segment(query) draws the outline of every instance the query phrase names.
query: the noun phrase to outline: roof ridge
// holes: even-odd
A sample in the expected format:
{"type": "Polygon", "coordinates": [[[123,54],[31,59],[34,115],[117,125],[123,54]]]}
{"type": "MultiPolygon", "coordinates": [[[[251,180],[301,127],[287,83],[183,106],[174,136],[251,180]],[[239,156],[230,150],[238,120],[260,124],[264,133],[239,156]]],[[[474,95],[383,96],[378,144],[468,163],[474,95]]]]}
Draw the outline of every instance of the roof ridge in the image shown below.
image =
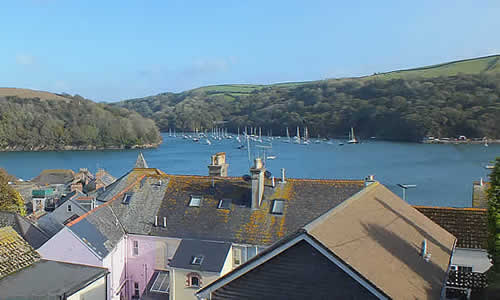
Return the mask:
{"type": "Polygon", "coordinates": [[[375,182],[367,186],[347,199],[342,202],[338,205],[330,209],[326,212],[302,227],[308,232],[312,229],[323,223],[326,219],[332,215],[339,213],[341,211],[351,203],[361,198],[361,196],[373,191],[374,188],[377,187],[382,186],[377,180],[375,182]]]}
{"type": "Polygon", "coordinates": [[[417,208],[427,208],[445,210],[449,210],[468,211],[482,211],[487,212],[487,209],[483,208],[465,207],[446,207],[434,206],[416,205],[412,205],[412,207],[417,208]]]}
{"type": "Polygon", "coordinates": [[[108,206],[109,204],[127,192],[134,186],[139,183],[145,176],[146,178],[146,174],[142,174],[144,175],[139,176],[135,181],[120,192],[118,193],[114,196],[108,201],[107,202],[96,207],[90,211],[84,214],[83,215],[67,224],[67,227],[70,227],[85,218],[92,213],[96,211],[102,207],[108,206]]]}

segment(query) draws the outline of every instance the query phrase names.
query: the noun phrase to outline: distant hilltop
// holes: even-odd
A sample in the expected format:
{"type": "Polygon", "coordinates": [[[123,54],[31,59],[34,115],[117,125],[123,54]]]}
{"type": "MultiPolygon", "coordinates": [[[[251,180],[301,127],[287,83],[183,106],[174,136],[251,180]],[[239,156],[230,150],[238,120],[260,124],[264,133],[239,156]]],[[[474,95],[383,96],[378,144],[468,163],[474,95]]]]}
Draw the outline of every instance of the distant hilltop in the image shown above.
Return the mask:
{"type": "Polygon", "coordinates": [[[67,101],[71,100],[66,97],[52,93],[44,91],[40,91],[28,89],[16,88],[0,88],[0,97],[12,96],[22,98],[38,98],[41,100],[58,100],[67,101]]]}
{"type": "Polygon", "coordinates": [[[444,137],[458,137],[462,135],[473,138],[500,139],[500,105],[500,54],[477,58],[450,62],[424,67],[375,74],[363,77],[332,79],[304,82],[291,82],[266,85],[232,84],[206,86],[179,93],[164,93],[152,96],[118,102],[113,105],[137,111],[144,117],[152,118],[163,132],[172,129],[183,131],[205,130],[223,123],[232,133],[246,126],[261,127],[264,134],[285,135],[286,128],[307,127],[311,136],[346,138],[351,127],[355,128],[358,136],[362,138],[375,137],[381,139],[407,141],[421,141],[425,136],[444,137]]]}

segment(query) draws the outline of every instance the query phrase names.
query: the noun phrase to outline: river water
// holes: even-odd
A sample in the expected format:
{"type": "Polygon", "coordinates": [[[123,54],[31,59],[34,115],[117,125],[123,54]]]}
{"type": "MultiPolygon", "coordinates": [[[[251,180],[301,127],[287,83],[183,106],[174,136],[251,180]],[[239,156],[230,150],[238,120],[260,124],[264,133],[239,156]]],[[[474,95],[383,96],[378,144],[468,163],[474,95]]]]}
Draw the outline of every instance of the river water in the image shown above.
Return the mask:
{"type": "MultiPolygon", "coordinates": [[[[307,178],[362,179],[372,173],[376,179],[401,196],[403,191],[396,184],[411,184],[417,186],[406,191],[406,200],[411,204],[422,205],[466,207],[471,205],[472,189],[472,182],[488,176],[489,171],[483,167],[500,155],[500,144],[490,144],[488,148],[483,145],[446,145],[388,142],[371,140],[355,145],[339,145],[339,141],[316,143],[305,145],[284,143],[282,138],[264,144],[273,148],[254,147],[258,144],[250,144],[250,151],[237,149],[239,143],[232,139],[214,141],[208,146],[204,138],[197,143],[189,139],[173,138],[163,133],[164,141],[158,149],[141,150],[150,167],[154,167],[171,174],[188,174],[207,175],[211,154],[222,151],[226,152],[230,176],[241,176],[249,173],[250,160],[257,155],[277,156],[272,160],[267,160],[266,167],[274,176],[280,176],[280,169],[285,168],[287,177],[307,178]]],[[[0,153],[0,166],[20,178],[27,180],[37,176],[43,169],[71,169],[88,168],[93,172],[98,168],[104,168],[118,178],[133,167],[139,150],[110,150],[105,151],[21,152],[0,153]]]]}

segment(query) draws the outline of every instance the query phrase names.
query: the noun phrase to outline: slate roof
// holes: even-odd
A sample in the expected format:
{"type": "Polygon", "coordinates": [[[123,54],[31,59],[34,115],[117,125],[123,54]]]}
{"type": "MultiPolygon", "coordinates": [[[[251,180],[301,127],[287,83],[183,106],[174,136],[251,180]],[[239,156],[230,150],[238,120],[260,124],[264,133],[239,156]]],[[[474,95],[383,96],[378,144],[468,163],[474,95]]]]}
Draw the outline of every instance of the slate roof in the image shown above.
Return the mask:
{"type": "Polygon", "coordinates": [[[273,189],[271,182],[267,179],[263,200],[259,208],[255,209],[250,208],[251,183],[239,178],[215,178],[204,176],[191,176],[169,175],[169,186],[165,194],[160,208],[157,214],[160,218],[167,217],[167,227],[153,227],[150,234],[155,235],[182,238],[212,240],[264,246],[269,245],[311,221],[342,202],[357,192],[364,188],[364,181],[354,180],[331,180],[287,179],[286,183],[278,182],[273,189]],[[277,199],[284,199],[284,213],[280,215],[270,214],[273,201],[277,199]],[[188,207],[191,195],[203,195],[201,207],[188,207]],[[232,199],[232,204],[229,210],[217,208],[221,199],[232,199]]]}
{"type": "MultiPolygon", "coordinates": [[[[256,245],[269,245],[287,234],[296,230],[364,188],[364,180],[328,180],[288,179],[285,184],[278,182],[275,188],[271,187],[271,181],[267,179],[262,205],[257,209],[250,209],[251,183],[240,178],[222,177],[168,175],[157,169],[151,168],[134,168],[105,189],[96,199],[104,204],[68,224],[71,229],[83,219],[94,226],[106,239],[106,248],[109,252],[118,242],[125,232],[136,234],[231,242],[256,245]],[[274,215],[269,212],[272,204],[277,198],[285,201],[283,215],[274,215]],[[201,195],[203,198],[201,206],[196,208],[187,206],[191,195],[201,195]],[[221,199],[232,199],[231,209],[218,209],[218,204],[221,199]],[[129,203],[122,203],[126,193],[132,195],[129,203]],[[155,216],[158,216],[159,226],[154,226],[155,216]],[[167,221],[166,229],[162,226],[164,217],[167,221]]],[[[101,237],[96,237],[96,242],[101,241],[101,237]]],[[[90,241],[87,233],[84,238],[90,241]]]]}
{"type": "MultiPolygon", "coordinates": [[[[30,266],[40,259],[40,255],[12,228],[12,227],[9,226],[0,228],[0,279],[30,266]]],[[[0,287],[0,291],[6,291],[4,290],[0,287]]]]}
{"type": "Polygon", "coordinates": [[[413,206],[418,210],[429,218],[452,234],[457,238],[457,247],[465,248],[487,249],[488,227],[488,214],[487,209],[477,208],[459,208],[441,207],[419,206],[413,206]]]}
{"type": "Polygon", "coordinates": [[[183,239],[177,249],[175,254],[170,263],[170,267],[199,271],[214,272],[221,272],[229,252],[231,248],[231,244],[226,242],[220,242],[197,240],[191,240],[183,239]],[[194,265],[191,263],[194,256],[198,256],[202,257],[202,261],[200,265],[194,265]]]}
{"type": "Polygon", "coordinates": [[[19,299],[62,299],[68,297],[104,276],[108,273],[107,269],[93,266],[82,265],[48,260],[41,260],[18,272],[4,278],[0,280],[0,288],[2,299],[10,299],[14,298],[19,299]]]}
{"type": "Polygon", "coordinates": [[[73,180],[75,175],[74,171],[69,169],[48,169],[42,171],[39,175],[30,181],[37,183],[44,185],[57,184],[65,184],[73,180]]]}
{"type": "MultiPolygon", "coordinates": [[[[237,281],[252,270],[258,270],[272,258],[277,249],[302,237],[310,239],[312,244],[318,244],[330,254],[384,295],[392,299],[440,299],[456,238],[419,212],[382,185],[377,181],[305,226],[300,230],[282,239],[240,266],[201,289],[196,295],[213,293],[234,282],[243,289],[248,289],[250,284],[241,285],[237,281]],[[427,242],[427,251],[431,256],[428,262],[420,256],[421,245],[424,238],[427,242]]],[[[318,268],[326,267],[318,264],[318,268]]]]}
{"type": "Polygon", "coordinates": [[[51,212],[46,214],[37,220],[38,225],[46,232],[52,237],[61,230],[64,226],[65,221],[74,216],[75,214],[79,216],[85,214],[88,210],[83,207],[76,201],[72,199],[68,199],[58,206],[55,210],[51,212]],[[71,211],[66,210],[68,205],[71,205],[71,211]]]}
{"type": "Polygon", "coordinates": [[[0,211],[0,227],[4,227],[9,226],[11,227],[30,244],[33,248],[37,249],[47,241],[50,237],[47,233],[42,230],[36,225],[27,219],[13,212],[8,212],[0,211]]]}
{"type": "Polygon", "coordinates": [[[99,253],[95,253],[102,258],[106,256],[115,246],[123,236],[125,232],[129,233],[148,234],[153,226],[154,217],[158,209],[166,189],[168,181],[164,173],[156,169],[134,169],[119,179],[107,189],[101,199],[107,200],[104,204],[85,214],[79,218],[67,224],[70,229],[93,249],[99,253]],[[123,198],[126,193],[133,194],[128,204],[122,203],[123,198]],[[163,183],[159,185],[161,179],[163,183]]]}

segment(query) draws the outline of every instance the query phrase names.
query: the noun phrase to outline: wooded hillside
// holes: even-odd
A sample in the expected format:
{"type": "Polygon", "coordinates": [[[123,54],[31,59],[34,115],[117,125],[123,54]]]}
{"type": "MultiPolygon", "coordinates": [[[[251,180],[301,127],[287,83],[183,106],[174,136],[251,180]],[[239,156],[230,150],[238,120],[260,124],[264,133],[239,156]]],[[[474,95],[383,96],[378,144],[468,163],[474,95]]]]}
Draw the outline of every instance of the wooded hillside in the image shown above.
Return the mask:
{"type": "MultiPolygon", "coordinates": [[[[16,96],[0,96],[0,150],[4,151],[21,150],[53,150],[121,148],[149,146],[159,143],[160,139],[159,131],[154,122],[126,109],[92,102],[79,96],[61,95],[56,95],[44,92],[40,94],[35,90],[28,93],[16,94],[16,96]],[[32,98],[19,98],[25,96],[32,98]]],[[[0,94],[12,94],[12,90],[0,89],[0,94]]]]}
{"type": "Polygon", "coordinates": [[[424,77],[414,77],[391,79],[381,78],[377,76],[354,79],[335,79],[303,83],[295,83],[264,86],[255,85],[229,85],[206,87],[177,94],[167,93],[154,96],[120,102],[114,105],[134,110],[147,117],[151,117],[163,132],[173,127],[179,130],[193,130],[213,127],[215,122],[227,121],[225,126],[234,132],[239,128],[250,126],[262,127],[264,134],[271,130],[275,134],[284,134],[286,126],[292,130],[297,126],[307,126],[312,137],[317,135],[335,137],[347,135],[349,128],[354,127],[358,136],[408,141],[418,141],[427,135],[442,137],[454,137],[458,136],[500,138],[500,74],[493,72],[483,74],[460,74],[452,76],[424,77]]]}

